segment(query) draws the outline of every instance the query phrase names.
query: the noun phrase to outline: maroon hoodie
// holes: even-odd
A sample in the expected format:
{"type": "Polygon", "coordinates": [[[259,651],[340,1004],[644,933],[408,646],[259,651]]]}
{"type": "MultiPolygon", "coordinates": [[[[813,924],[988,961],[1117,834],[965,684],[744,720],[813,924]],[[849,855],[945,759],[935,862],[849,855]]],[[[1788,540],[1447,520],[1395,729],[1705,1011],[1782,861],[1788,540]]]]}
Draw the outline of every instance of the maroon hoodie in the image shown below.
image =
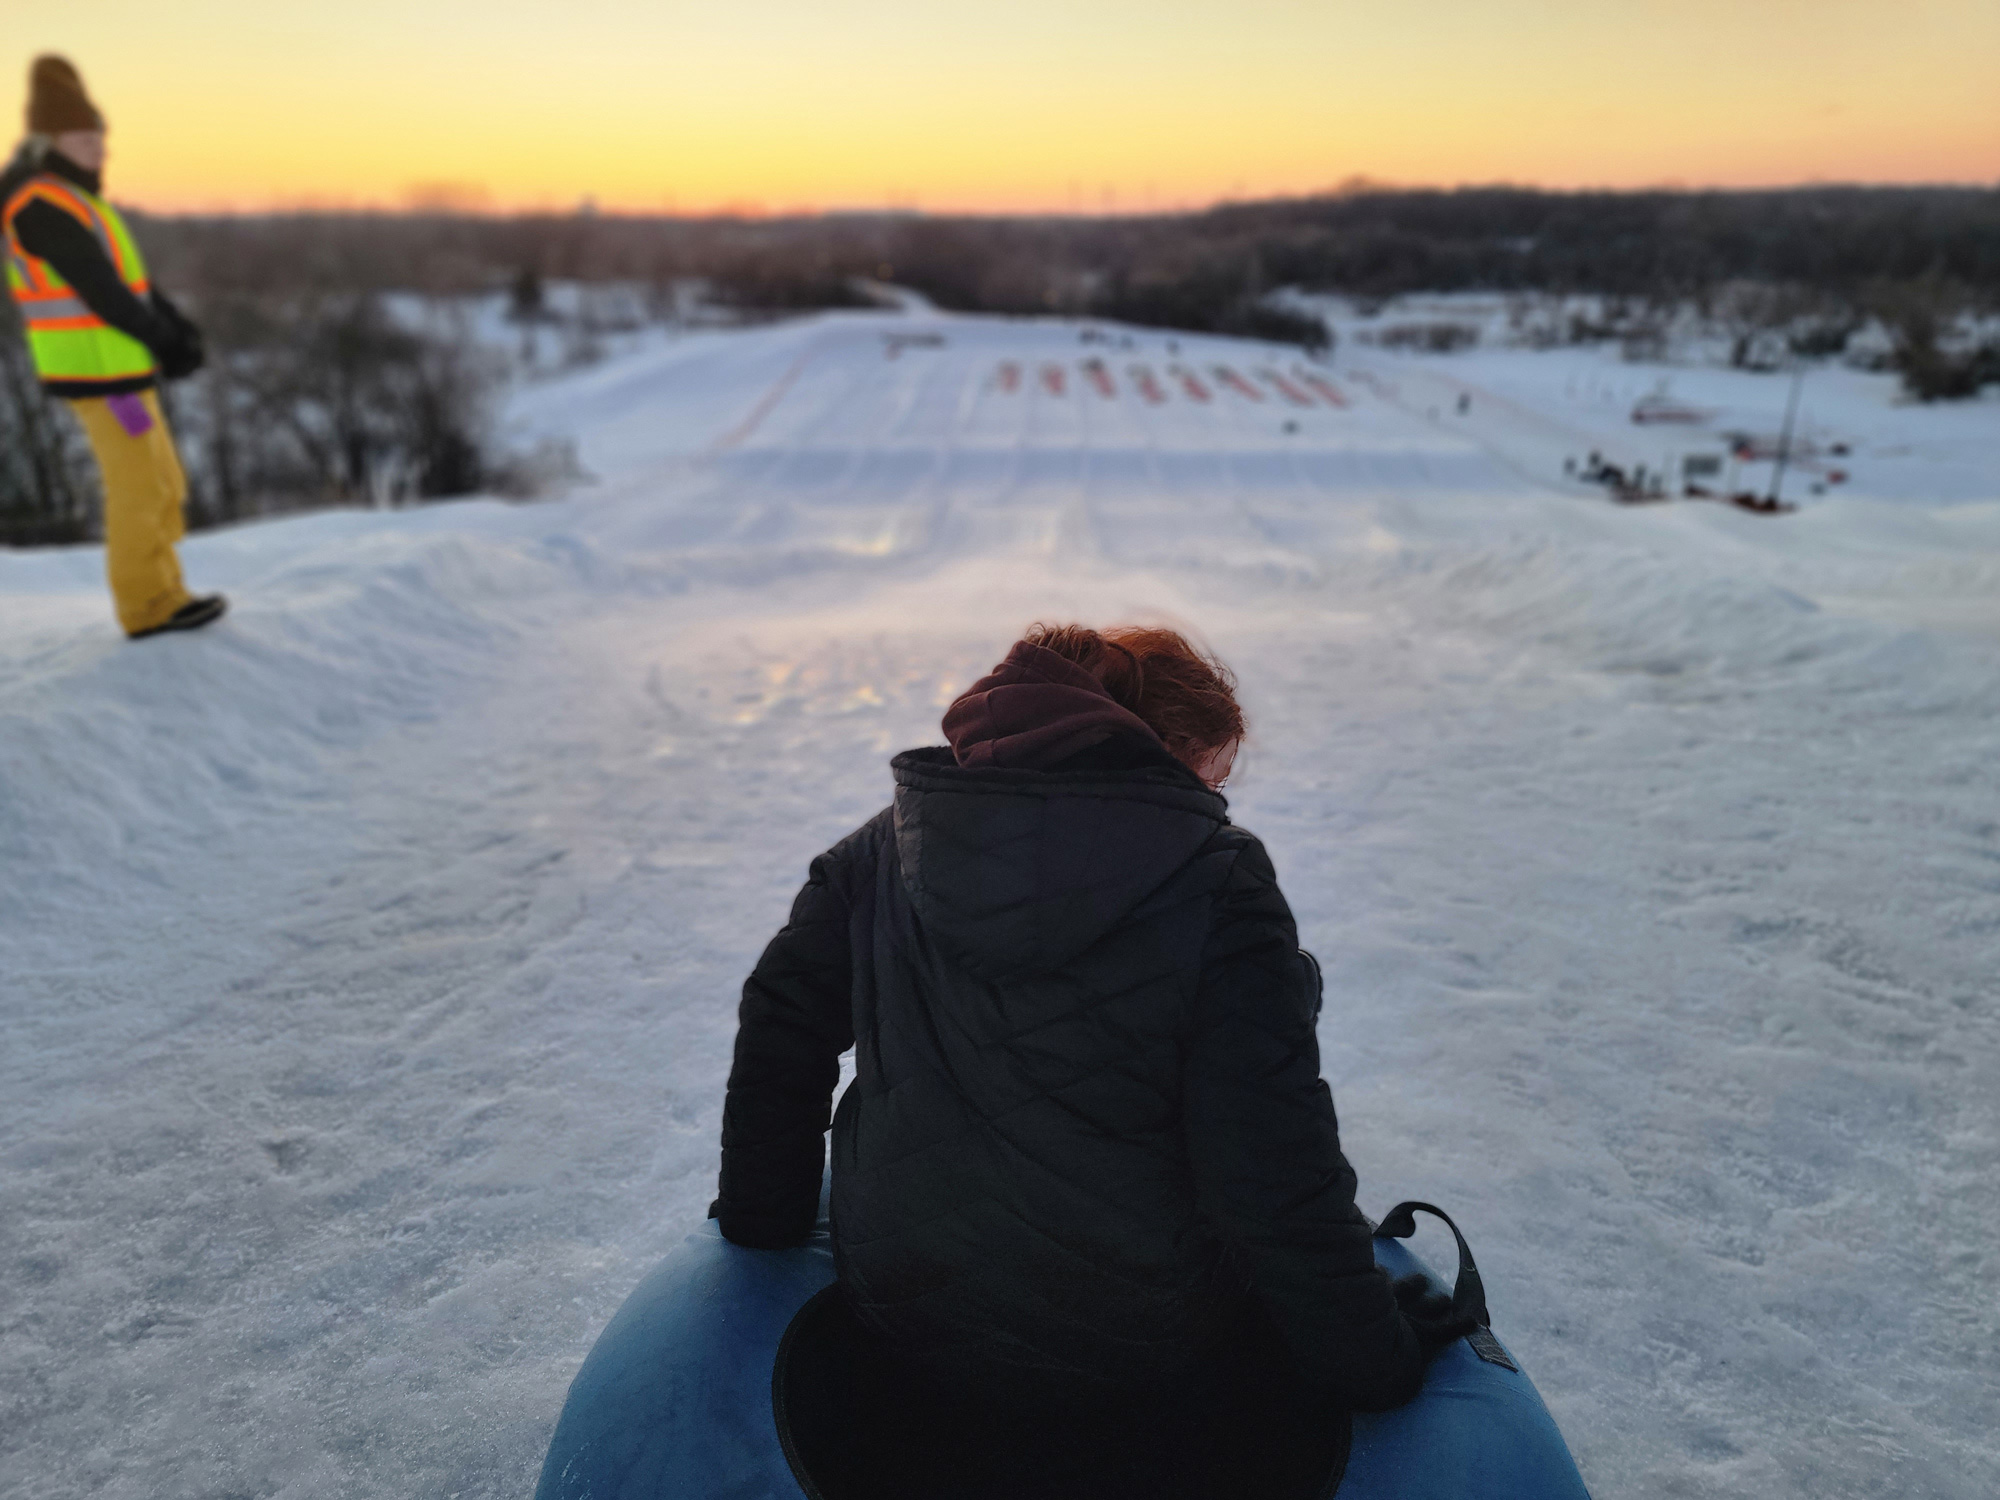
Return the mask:
{"type": "Polygon", "coordinates": [[[1067,659],[1042,647],[1020,640],[993,671],[973,684],[945,713],[942,726],[959,765],[966,768],[1046,769],[1113,738],[1137,739],[1152,750],[1165,751],[1159,738],[1140,718],[1117,703],[1095,676],[1067,659]]]}

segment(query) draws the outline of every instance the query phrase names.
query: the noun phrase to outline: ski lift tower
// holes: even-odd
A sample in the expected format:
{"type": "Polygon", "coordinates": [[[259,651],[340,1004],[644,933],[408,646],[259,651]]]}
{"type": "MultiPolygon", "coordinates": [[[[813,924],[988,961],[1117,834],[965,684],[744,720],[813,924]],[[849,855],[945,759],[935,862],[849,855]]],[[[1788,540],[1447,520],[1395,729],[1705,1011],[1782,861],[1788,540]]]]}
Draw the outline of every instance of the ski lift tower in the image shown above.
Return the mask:
{"type": "Polygon", "coordinates": [[[1786,413],[1781,431],[1771,486],[1767,498],[1767,506],[1774,511],[1781,505],[1781,488],[1790,454],[1790,449],[1805,370],[1805,361],[1795,356],[1793,376],[1787,403],[1786,413]]]}

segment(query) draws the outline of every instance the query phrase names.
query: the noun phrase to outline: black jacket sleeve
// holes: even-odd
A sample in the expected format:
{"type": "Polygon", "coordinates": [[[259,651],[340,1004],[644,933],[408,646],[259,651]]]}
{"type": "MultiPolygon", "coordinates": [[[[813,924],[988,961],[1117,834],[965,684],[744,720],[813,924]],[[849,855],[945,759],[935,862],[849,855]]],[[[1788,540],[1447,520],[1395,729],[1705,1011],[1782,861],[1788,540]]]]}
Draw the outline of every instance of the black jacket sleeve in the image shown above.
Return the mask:
{"type": "Polygon", "coordinates": [[[839,1055],[853,1045],[850,905],[840,886],[835,856],[816,858],[787,923],[767,947],[745,985],[724,1110],[719,1194],[711,1209],[725,1237],[738,1244],[770,1249],[800,1243],[815,1225],[824,1165],[824,1136],[830,1124],[832,1095],[839,1078],[839,1055]]]}
{"type": "Polygon", "coordinates": [[[46,201],[30,201],[14,217],[15,235],[24,251],[48,263],[99,318],[158,354],[168,343],[169,331],[161,318],[125,284],[97,238],[74,217],[46,201]]]}
{"type": "Polygon", "coordinates": [[[1311,1380],[1350,1407],[1381,1410],[1411,1398],[1421,1382],[1425,1354],[1373,1258],[1370,1226],[1355,1204],[1356,1176],[1341,1150],[1332,1095],[1320,1077],[1315,1021],[1319,992],[1317,965],[1298,949],[1295,926],[1263,847],[1250,839],[1239,854],[1223,891],[1204,959],[1184,1080],[1184,1121],[1196,1190],[1205,1218],[1242,1254],[1259,1296],[1311,1380]]]}

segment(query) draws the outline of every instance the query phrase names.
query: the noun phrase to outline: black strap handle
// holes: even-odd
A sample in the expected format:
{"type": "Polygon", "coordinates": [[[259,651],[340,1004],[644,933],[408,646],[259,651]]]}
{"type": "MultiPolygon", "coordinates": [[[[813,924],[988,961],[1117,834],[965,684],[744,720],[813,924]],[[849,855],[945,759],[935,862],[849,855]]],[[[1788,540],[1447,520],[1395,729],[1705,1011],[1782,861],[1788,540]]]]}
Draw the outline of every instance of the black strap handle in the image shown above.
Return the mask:
{"type": "Polygon", "coordinates": [[[1452,1298],[1453,1313],[1458,1316],[1470,1316],[1483,1328],[1491,1326],[1482,1280],[1469,1246],[1453,1220],[1443,1210],[1424,1202],[1406,1201],[1391,1209],[1374,1231],[1377,1237],[1402,1239],[1410,1237],[1415,1231],[1415,1213],[1421,1211],[1439,1218],[1451,1231],[1457,1243],[1459,1262],[1452,1298]]]}

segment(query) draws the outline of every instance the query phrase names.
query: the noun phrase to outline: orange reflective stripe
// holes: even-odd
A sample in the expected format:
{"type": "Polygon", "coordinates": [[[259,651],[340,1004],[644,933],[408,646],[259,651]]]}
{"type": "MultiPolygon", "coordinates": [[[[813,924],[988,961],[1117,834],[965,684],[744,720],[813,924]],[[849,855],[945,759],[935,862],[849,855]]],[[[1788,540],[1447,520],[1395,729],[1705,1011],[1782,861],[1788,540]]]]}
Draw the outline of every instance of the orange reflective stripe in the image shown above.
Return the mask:
{"type": "Polygon", "coordinates": [[[133,270],[127,261],[121,236],[114,233],[102,214],[95,205],[86,199],[78,198],[77,202],[87,216],[90,224],[104,246],[121,280],[133,285],[133,270]]]}
{"type": "Polygon", "coordinates": [[[29,321],[28,326],[31,331],[48,332],[90,331],[108,326],[93,315],[87,313],[77,316],[46,318],[37,318],[29,321]]]}
{"type": "Polygon", "coordinates": [[[36,190],[39,185],[39,179],[31,179],[0,207],[0,216],[5,218],[8,236],[11,240],[13,236],[12,222],[15,215],[30,197],[36,196],[36,190]]]}
{"type": "Polygon", "coordinates": [[[24,184],[0,211],[6,221],[7,237],[17,255],[33,261],[19,245],[14,233],[14,218],[30,199],[40,198],[62,208],[81,221],[98,239],[121,279],[132,285],[131,271],[119,240],[88,200],[64,184],[53,179],[39,177],[24,184]]]}
{"type": "Polygon", "coordinates": [[[74,213],[83,218],[91,219],[95,217],[87,203],[70,188],[58,181],[47,178],[38,178],[28,186],[42,196],[49,197],[63,203],[74,213]]]}
{"type": "Polygon", "coordinates": [[[9,262],[26,286],[17,285],[12,288],[16,300],[25,300],[31,296],[47,294],[60,294],[61,290],[52,284],[45,268],[40,262],[24,256],[19,251],[10,249],[9,262]]]}
{"type": "Polygon", "coordinates": [[[11,257],[24,266],[29,262],[26,253],[19,244],[15,234],[14,219],[18,207],[25,198],[25,194],[17,194],[15,198],[9,199],[5,205],[0,207],[0,226],[4,226],[4,230],[11,257]]]}
{"type": "Polygon", "coordinates": [[[52,179],[36,177],[23,186],[7,203],[3,211],[7,222],[9,239],[14,240],[13,219],[29,200],[39,198],[63,209],[80,220],[101,239],[106,238],[105,231],[91,207],[72,191],[52,179]]]}
{"type": "Polygon", "coordinates": [[[57,188],[55,184],[36,178],[22,186],[0,209],[0,221],[4,221],[6,237],[12,254],[32,283],[46,290],[53,290],[44,263],[29,254],[20,244],[15,231],[15,217],[32,200],[39,198],[53,203],[83,221],[102,241],[105,237],[89,211],[70,194],[57,188]]]}
{"type": "MultiPolygon", "coordinates": [[[[28,255],[14,239],[12,217],[9,213],[5,219],[9,262],[13,269],[28,283],[28,288],[46,291],[54,290],[49,281],[47,267],[37,259],[28,255]]],[[[15,287],[16,297],[23,295],[24,288],[15,287]]]]}
{"type": "Polygon", "coordinates": [[[69,187],[51,176],[39,176],[26,183],[19,196],[38,195],[50,197],[64,203],[73,213],[86,218],[93,217],[87,204],[69,187]]]}
{"type": "MultiPolygon", "coordinates": [[[[38,179],[29,183],[17,199],[31,196],[40,197],[65,209],[80,220],[102,239],[108,238],[107,230],[92,206],[74,191],[61,183],[50,179],[38,179]]],[[[19,211],[10,205],[9,213],[19,211]]]]}

